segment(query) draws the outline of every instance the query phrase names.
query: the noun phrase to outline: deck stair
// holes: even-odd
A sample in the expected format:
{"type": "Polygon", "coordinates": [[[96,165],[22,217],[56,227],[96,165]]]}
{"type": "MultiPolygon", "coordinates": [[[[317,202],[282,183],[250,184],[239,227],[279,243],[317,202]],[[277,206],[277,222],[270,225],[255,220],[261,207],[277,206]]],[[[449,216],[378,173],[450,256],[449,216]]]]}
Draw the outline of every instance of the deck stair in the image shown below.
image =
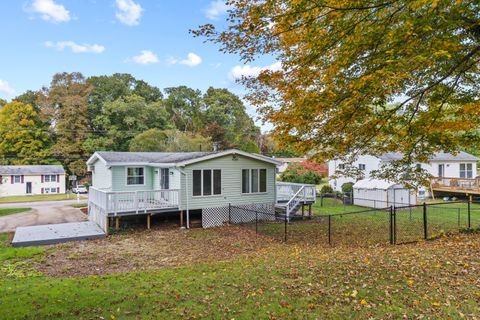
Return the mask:
{"type": "Polygon", "coordinates": [[[316,193],[315,186],[311,185],[291,183],[277,182],[277,201],[275,209],[277,219],[290,221],[303,217],[299,213],[304,206],[313,204],[315,201],[316,193]]]}

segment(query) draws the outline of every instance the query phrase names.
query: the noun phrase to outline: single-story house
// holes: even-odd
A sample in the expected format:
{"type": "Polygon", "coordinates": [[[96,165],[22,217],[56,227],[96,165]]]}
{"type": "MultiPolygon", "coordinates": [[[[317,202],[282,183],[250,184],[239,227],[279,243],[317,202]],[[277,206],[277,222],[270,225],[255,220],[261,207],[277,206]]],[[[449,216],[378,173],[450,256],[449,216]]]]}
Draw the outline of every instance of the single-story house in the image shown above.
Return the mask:
{"type": "Polygon", "coordinates": [[[60,165],[8,165],[6,166],[0,166],[0,197],[11,196],[35,195],[44,194],[64,194],[66,189],[65,176],[64,168],[60,165]]]}
{"type": "MultiPolygon", "coordinates": [[[[454,155],[440,152],[435,154],[428,163],[422,163],[416,164],[426,170],[432,177],[432,187],[424,188],[419,189],[418,197],[424,197],[429,196],[432,191],[440,191],[443,185],[453,192],[468,193],[469,189],[454,189],[449,187],[456,185],[477,188],[480,193],[480,189],[476,178],[477,174],[477,163],[480,159],[466,152],[462,151],[454,155]]],[[[381,165],[389,161],[402,159],[402,153],[386,153],[378,157],[367,155],[361,155],[350,165],[359,169],[363,174],[362,179],[371,179],[371,171],[380,169],[381,165]]],[[[346,164],[338,160],[332,160],[328,162],[330,177],[329,184],[335,190],[340,191],[343,184],[348,183],[355,183],[357,179],[340,174],[343,170],[348,169],[346,164]]]]}
{"type": "Polygon", "coordinates": [[[118,216],[145,213],[179,212],[182,218],[186,212],[186,226],[189,227],[189,213],[193,210],[202,210],[202,226],[211,226],[223,224],[227,208],[232,205],[254,207],[275,212],[276,196],[276,169],[281,163],[275,159],[257,154],[253,154],[234,149],[217,152],[95,152],[87,162],[88,169],[92,174],[92,184],[89,195],[89,209],[94,220],[101,224],[97,215],[118,216]]]}

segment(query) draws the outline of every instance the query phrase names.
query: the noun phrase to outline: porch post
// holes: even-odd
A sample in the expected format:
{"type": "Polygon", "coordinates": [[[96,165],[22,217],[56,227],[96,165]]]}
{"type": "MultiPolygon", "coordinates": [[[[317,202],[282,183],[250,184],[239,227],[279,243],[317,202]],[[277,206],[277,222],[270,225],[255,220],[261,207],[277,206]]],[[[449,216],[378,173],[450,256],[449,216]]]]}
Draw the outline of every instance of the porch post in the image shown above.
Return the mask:
{"type": "Polygon", "coordinates": [[[148,214],[147,217],[147,229],[150,229],[151,223],[151,214],[148,214]]]}

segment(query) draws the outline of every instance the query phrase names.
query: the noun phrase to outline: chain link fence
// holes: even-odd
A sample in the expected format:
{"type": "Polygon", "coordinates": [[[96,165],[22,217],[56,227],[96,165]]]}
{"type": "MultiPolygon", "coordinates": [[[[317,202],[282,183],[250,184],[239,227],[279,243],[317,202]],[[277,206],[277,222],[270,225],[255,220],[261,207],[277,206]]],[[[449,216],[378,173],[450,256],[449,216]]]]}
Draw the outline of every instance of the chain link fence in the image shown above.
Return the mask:
{"type": "Polygon", "coordinates": [[[435,238],[441,235],[461,232],[480,228],[480,203],[462,202],[450,202],[446,203],[434,203],[418,205],[394,206],[361,210],[331,214],[324,214],[309,216],[297,216],[287,219],[284,215],[276,214],[270,211],[254,210],[243,207],[230,206],[230,222],[242,225],[251,229],[260,234],[271,237],[277,240],[291,243],[302,242],[321,244],[332,246],[369,246],[406,243],[435,238]]]}

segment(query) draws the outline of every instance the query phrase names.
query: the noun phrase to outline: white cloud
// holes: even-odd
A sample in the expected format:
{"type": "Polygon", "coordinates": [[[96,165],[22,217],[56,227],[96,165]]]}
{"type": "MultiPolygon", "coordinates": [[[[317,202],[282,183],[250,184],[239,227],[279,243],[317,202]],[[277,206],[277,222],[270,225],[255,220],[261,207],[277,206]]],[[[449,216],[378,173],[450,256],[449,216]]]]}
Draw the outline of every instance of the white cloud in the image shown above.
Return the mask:
{"type": "Polygon", "coordinates": [[[45,42],[45,47],[52,48],[56,49],[62,52],[65,48],[69,48],[73,53],[94,53],[98,54],[103,52],[105,51],[105,47],[101,45],[95,44],[89,45],[91,44],[78,44],[72,41],[64,41],[54,42],[56,43],[49,41],[45,42]]]}
{"type": "Polygon", "coordinates": [[[196,54],[194,53],[188,53],[187,58],[180,61],[179,63],[187,66],[192,67],[196,66],[202,63],[202,58],[196,54]]]}
{"type": "Polygon", "coordinates": [[[15,90],[10,86],[8,82],[0,79],[0,93],[1,93],[7,96],[12,96],[15,94],[15,90]]]}
{"type": "Polygon", "coordinates": [[[135,63],[140,64],[146,65],[149,64],[155,64],[159,62],[159,60],[156,54],[151,51],[147,50],[142,50],[140,55],[135,56],[132,58],[135,63]]]}
{"type": "Polygon", "coordinates": [[[53,0],[34,0],[31,5],[30,10],[37,13],[41,14],[41,18],[46,21],[49,21],[54,23],[67,22],[71,19],[69,11],[62,5],[57,3],[53,0]]]}
{"type": "Polygon", "coordinates": [[[180,64],[185,65],[190,67],[194,67],[202,63],[202,58],[198,55],[194,53],[190,52],[185,59],[177,59],[179,58],[170,57],[167,61],[167,63],[172,64],[180,64]]]}
{"type": "Polygon", "coordinates": [[[229,78],[233,81],[241,79],[244,77],[246,78],[257,77],[263,70],[277,71],[281,70],[281,62],[276,62],[271,65],[264,67],[253,66],[247,65],[242,66],[238,65],[232,68],[229,74],[229,78]]]}
{"type": "Polygon", "coordinates": [[[131,26],[138,25],[140,20],[143,9],[140,5],[132,0],[116,0],[116,8],[117,6],[116,16],[119,21],[127,25],[131,26]]]}
{"type": "Polygon", "coordinates": [[[215,0],[210,3],[208,8],[205,10],[205,14],[207,18],[214,20],[215,20],[219,19],[222,15],[226,14],[229,7],[225,2],[224,0],[215,0]]]}

